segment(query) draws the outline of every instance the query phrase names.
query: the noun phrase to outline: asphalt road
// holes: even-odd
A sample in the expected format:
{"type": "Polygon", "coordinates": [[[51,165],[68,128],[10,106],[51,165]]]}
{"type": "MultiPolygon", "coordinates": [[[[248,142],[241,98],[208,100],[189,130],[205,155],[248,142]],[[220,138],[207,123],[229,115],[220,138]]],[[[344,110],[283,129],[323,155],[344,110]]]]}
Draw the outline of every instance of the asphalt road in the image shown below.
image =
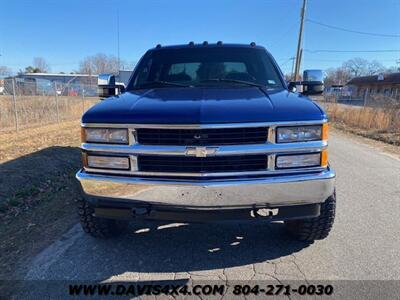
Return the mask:
{"type": "Polygon", "coordinates": [[[334,133],[330,140],[330,161],[337,174],[337,214],[333,230],[328,238],[310,245],[294,241],[286,234],[282,224],[252,223],[254,224],[187,225],[142,223],[134,225],[130,233],[113,240],[95,240],[82,232],[79,225],[75,226],[58,241],[45,250],[33,260],[25,279],[69,279],[73,280],[118,281],[132,280],[143,282],[183,279],[206,280],[220,279],[225,280],[248,280],[252,279],[285,280],[379,280],[400,279],[400,160],[362,142],[357,138],[339,133],[334,133]]]}

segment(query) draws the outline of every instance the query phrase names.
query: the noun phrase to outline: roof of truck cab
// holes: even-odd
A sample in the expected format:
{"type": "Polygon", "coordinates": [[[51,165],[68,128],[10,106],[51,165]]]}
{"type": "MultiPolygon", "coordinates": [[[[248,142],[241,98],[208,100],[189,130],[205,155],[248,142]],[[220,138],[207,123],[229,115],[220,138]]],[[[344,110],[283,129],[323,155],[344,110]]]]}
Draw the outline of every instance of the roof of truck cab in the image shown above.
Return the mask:
{"type": "Polygon", "coordinates": [[[236,44],[230,43],[226,44],[224,43],[220,44],[214,43],[209,43],[205,45],[201,43],[196,44],[196,43],[192,45],[188,44],[170,45],[162,46],[164,45],[162,45],[158,47],[157,46],[149,50],[156,51],[157,51],[165,49],[176,49],[197,48],[217,48],[215,47],[222,48],[244,48],[261,49],[266,50],[263,46],[257,45],[253,46],[249,44],[236,44]]]}

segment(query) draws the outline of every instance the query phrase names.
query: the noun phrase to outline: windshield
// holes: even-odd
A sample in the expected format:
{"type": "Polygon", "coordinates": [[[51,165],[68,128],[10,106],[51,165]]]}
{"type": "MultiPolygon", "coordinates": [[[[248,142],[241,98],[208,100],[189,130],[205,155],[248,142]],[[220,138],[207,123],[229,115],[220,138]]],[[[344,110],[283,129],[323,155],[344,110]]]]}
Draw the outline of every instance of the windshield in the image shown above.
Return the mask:
{"type": "Polygon", "coordinates": [[[128,86],[128,90],[158,87],[169,88],[178,86],[183,87],[224,85],[249,86],[262,86],[272,89],[283,88],[280,77],[269,56],[265,50],[256,48],[212,47],[203,47],[200,48],[163,49],[148,52],[141,61],[132,79],[128,86]]]}

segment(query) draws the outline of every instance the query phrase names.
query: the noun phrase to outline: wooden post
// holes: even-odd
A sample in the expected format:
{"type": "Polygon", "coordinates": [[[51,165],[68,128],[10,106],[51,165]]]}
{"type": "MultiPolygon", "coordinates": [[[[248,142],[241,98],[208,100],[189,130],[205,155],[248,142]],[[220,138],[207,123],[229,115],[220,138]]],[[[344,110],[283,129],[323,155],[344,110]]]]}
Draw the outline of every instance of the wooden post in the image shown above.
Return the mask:
{"type": "Polygon", "coordinates": [[[59,109],[58,97],[57,90],[57,86],[55,81],[54,83],[55,99],[56,103],[56,107],[57,119],[57,123],[59,123],[60,122],[59,109]]]}
{"type": "Polygon", "coordinates": [[[366,87],[364,95],[364,107],[366,107],[367,103],[367,99],[369,95],[369,87],[366,87]]]}
{"type": "Polygon", "coordinates": [[[16,131],[20,130],[19,129],[18,113],[17,109],[16,96],[15,82],[15,78],[12,78],[12,82],[13,98],[13,103],[14,111],[15,123],[16,131]]]}
{"type": "Polygon", "coordinates": [[[82,113],[84,113],[85,109],[85,90],[83,87],[82,92],[82,113]]]}

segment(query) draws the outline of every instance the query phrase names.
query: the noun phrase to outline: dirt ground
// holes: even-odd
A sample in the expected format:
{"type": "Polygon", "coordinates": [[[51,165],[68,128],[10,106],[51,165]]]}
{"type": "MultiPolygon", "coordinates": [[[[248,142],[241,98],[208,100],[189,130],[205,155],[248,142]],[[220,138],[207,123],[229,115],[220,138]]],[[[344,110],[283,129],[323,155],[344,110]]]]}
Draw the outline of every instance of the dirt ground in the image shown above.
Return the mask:
{"type": "Polygon", "coordinates": [[[13,279],[18,277],[18,271],[30,258],[55,240],[64,232],[77,222],[74,201],[79,195],[77,183],[74,178],[74,174],[80,168],[80,153],[78,149],[80,138],[80,130],[79,121],[74,121],[33,129],[27,129],[19,132],[0,135],[0,267],[0,279],[13,279]]]}

